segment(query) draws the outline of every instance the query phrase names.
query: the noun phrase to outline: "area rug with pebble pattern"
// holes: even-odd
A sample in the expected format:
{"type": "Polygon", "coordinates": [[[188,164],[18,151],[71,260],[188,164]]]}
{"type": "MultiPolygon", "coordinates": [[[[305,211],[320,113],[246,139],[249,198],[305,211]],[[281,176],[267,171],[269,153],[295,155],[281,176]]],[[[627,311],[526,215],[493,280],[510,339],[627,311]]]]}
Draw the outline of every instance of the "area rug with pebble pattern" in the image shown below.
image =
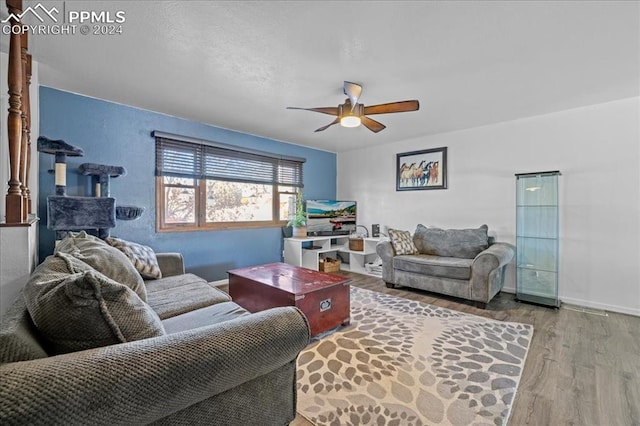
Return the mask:
{"type": "Polygon", "coordinates": [[[533,327],[526,324],[498,321],[463,313],[373,291],[351,287],[351,324],[314,340],[299,356],[297,375],[298,413],[316,425],[506,425],[533,333],[533,327]]]}

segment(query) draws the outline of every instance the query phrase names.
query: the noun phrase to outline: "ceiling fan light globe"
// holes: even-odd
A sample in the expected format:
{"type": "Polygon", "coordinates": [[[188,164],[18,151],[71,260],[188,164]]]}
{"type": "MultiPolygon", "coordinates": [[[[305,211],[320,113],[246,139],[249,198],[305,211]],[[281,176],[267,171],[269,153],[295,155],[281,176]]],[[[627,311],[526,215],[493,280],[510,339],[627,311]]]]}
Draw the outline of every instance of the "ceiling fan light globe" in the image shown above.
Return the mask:
{"type": "Polygon", "coordinates": [[[340,123],[342,127],[352,128],[360,126],[361,122],[361,121],[360,117],[354,116],[345,116],[340,119],[340,123]]]}

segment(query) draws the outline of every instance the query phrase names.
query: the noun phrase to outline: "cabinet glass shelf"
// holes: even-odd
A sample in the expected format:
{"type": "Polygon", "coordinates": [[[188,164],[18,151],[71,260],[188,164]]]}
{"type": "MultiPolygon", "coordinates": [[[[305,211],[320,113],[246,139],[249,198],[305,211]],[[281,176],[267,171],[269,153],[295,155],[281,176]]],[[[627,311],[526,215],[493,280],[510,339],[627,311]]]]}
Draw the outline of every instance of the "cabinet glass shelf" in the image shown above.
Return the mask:
{"type": "Polygon", "coordinates": [[[560,306],[558,287],[559,227],[558,184],[559,171],[516,174],[516,233],[517,257],[516,266],[517,272],[516,297],[519,301],[535,303],[556,308],[560,306]]]}

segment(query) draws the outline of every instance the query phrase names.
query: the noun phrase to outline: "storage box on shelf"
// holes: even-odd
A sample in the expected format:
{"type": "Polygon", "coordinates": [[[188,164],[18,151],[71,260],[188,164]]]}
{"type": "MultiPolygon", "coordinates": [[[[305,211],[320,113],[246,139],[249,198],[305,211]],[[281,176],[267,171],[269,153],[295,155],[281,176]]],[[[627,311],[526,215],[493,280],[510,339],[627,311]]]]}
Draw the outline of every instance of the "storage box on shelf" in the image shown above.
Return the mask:
{"type": "Polygon", "coordinates": [[[330,236],[299,238],[284,238],[284,262],[292,265],[304,267],[315,270],[319,270],[320,259],[328,255],[333,258],[337,258],[339,253],[345,261],[341,263],[340,269],[359,273],[368,274],[365,268],[366,264],[373,261],[377,257],[376,248],[379,238],[363,238],[363,250],[351,250],[349,247],[350,240],[348,235],[341,236],[330,236]]]}
{"type": "Polygon", "coordinates": [[[360,237],[356,238],[350,237],[349,240],[349,249],[355,251],[363,251],[364,249],[364,238],[360,237]]]}

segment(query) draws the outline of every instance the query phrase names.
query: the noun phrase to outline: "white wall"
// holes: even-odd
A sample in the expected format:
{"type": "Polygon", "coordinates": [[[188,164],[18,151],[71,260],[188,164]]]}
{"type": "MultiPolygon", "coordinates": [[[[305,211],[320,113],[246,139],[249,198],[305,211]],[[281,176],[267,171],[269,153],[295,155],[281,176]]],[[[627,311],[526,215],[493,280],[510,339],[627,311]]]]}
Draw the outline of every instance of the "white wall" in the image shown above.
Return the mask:
{"type": "Polygon", "coordinates": [[[3,317],[8,308],[19,295],[21,290],[27,282],[30,275],[33,270],[38,263],[37,252],[38,245],[37,236],[37,222],[33,222],[30,226],[22,226],[0,227],[0,318],[3,317]]]}
{"type": "MultiPolygon", "coordinates": [[[[485,222],[497,240],[515,243],[515,173],[560,170],[561,237],[560,242],[560,297],[564,302],[608,310],[640,315],[640,97],[622,100],[481,127],[340,153],[338,157],[338,197],[358,200],[358,222],[369,227],[373,223],[413,231],[418,223],[442,227],[477,227],[485,222]],[[395,187],[396,153],[448,146],[448,190],[397,191],[395,187]]],[[[514,268],[511,264],[506,289],[515,291],[514,268]]]]}

